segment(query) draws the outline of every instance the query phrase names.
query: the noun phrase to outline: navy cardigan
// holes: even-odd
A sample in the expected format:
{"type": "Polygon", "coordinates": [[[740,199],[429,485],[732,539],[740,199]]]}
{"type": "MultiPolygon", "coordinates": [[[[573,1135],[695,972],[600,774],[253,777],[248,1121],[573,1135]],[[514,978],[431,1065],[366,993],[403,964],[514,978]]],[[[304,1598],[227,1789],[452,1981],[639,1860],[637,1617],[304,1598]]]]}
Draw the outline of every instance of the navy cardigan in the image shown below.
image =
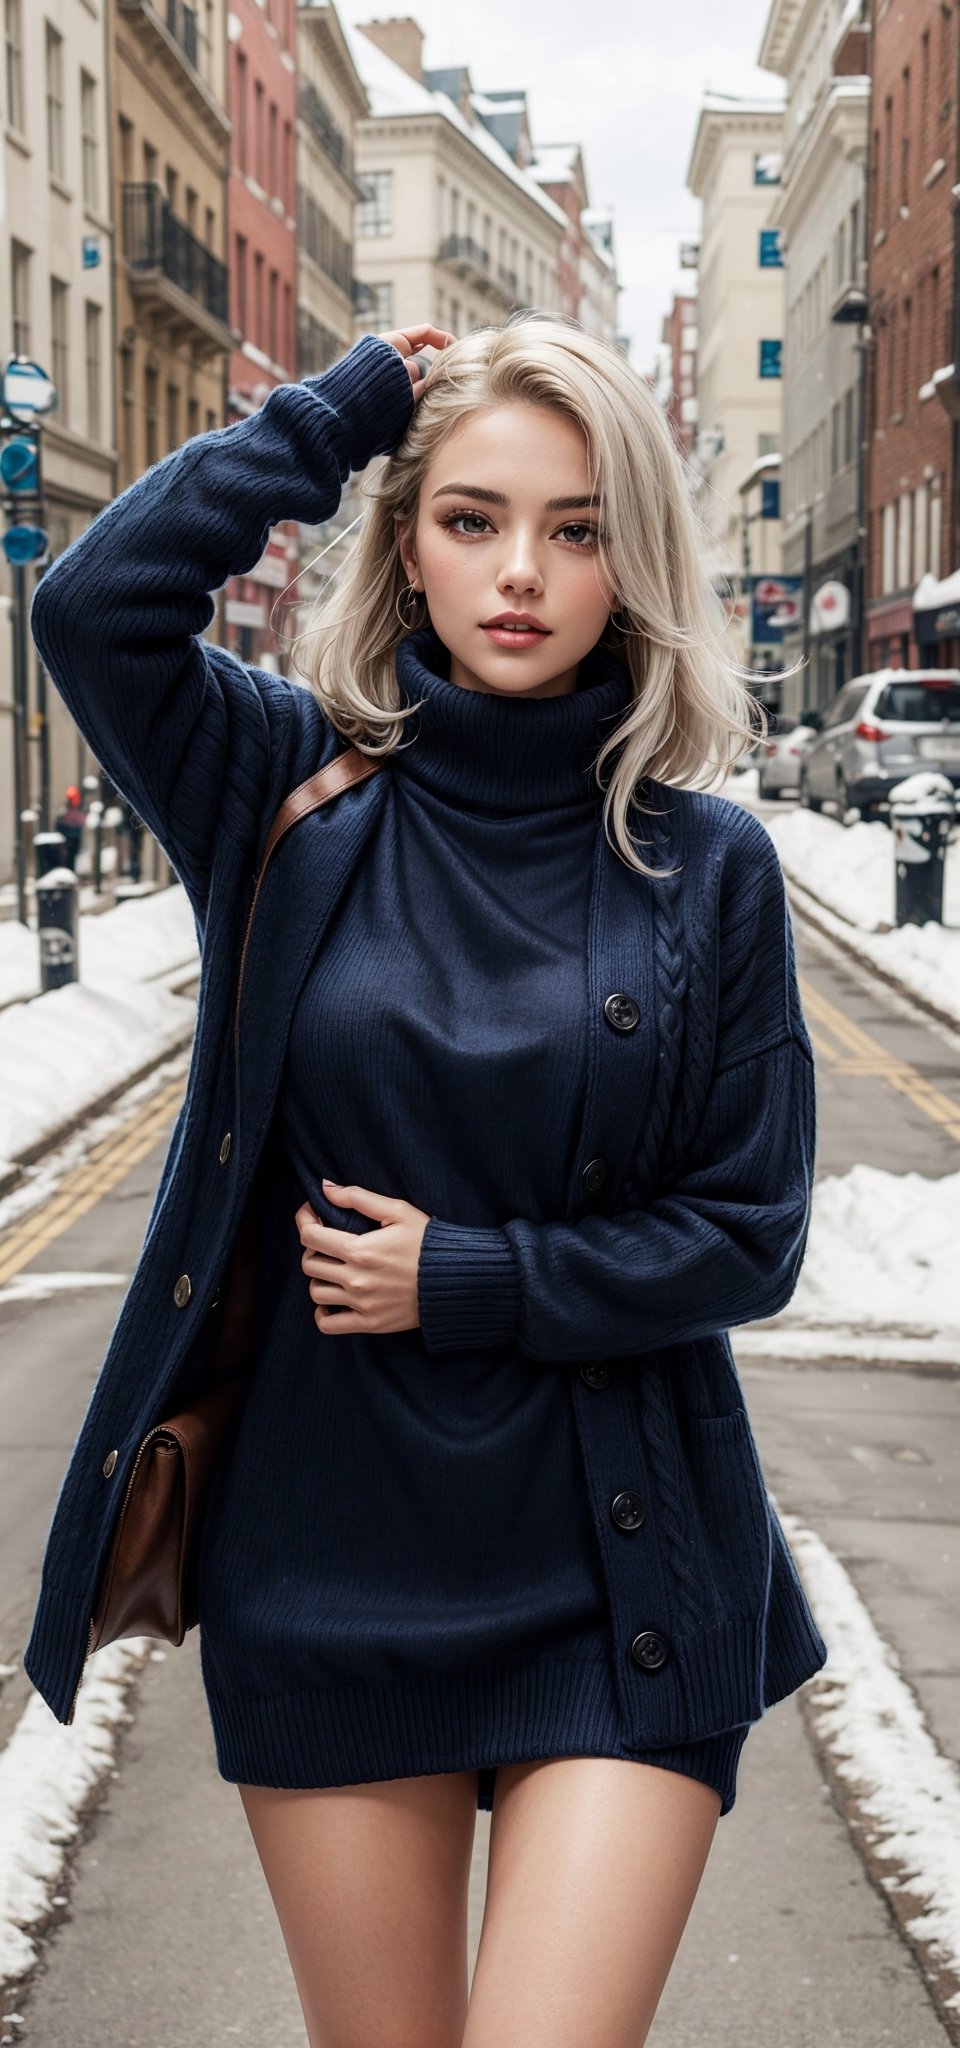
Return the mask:
{"type": "MultiPolygon", "coordinates": [[[[827,1654],[766,1489],[726,1330],[777,1313],[794,1291],[808,1233],[815,1139],[813,1056],[798,997],[791,924],[778,857],[762,822],[725,798],[650,782],[652,855],[676,875],[651,881],[627,867],[598,830],[590,915],[587,1143],[556,1221],[479,1229],[431,1215],[417,1268],[423,1344],[435,1355],[498,1342],[569,1377],[616,1634],[616,1678],[628,1737],[640,1745],[684,1743],[756,1718],[822,1666],[827,1654]],[[623,1541],[609,1506],[626,1482],[655,1502],[644,1546],[623,1541]],[[639,1005],[638,1029],[616,1030],[603,1004],[619,991],[639,1005]]],[[[32,632],[55,685],[106,771],[164,846],[193,906],[202,959],[198,1014],[188,1086],[170,1141],[147,1232],[55,1504],[24,1668],[60,1721],[72,1719],[101,1571],[141,1437],[199,1385],[218,1319],[212,1312],[266,1147],[292,1010],[319,939],[380,815],[389,763],[285,833],[265,870],[246,957],[236,1045],[232,1028],[241,945],[269,827],[285,796],[344,746],[309,688],[253,668],[202,637],[215,612],[211,592],[254,566],[279,520],[319,524],[334,515],[347,475],[400,443],[414,409],[407,369],[390,343],[369,334],[325,374],[278,387],[249,419],[191,439],[118,497],[44,574],[33,601],[32,632]]]]}

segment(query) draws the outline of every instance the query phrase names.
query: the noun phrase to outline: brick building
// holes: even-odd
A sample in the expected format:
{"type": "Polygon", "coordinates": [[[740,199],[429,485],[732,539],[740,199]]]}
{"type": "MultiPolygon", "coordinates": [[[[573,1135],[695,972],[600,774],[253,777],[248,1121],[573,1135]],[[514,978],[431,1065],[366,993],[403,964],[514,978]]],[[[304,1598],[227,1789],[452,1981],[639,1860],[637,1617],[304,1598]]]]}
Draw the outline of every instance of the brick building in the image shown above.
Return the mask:
{"type": "Polygon", "coordinates": [[[960,12],[955,0],[872,0],[872,101],[868,205],[869,319],[873,337],[868,390],[868,563],[865,666],[960,663],[960,614],[940,605],[914,606],[918,584],[928,597],[960,564],[957,528],[957,389],[954,346],[954,186],[958,179],[957,75],[960,52],[960,12]]]}
{"type": "MultiPolygon", "coordinates": [[[[228,193],[230,268],[230,319],[238,340],[230,359],[228,417],[233,420],[255,411],[276,383],[296,378],[297,250],[296,221],[297,54],[297,0],[230,0],[230,101],[232,148],[228,193]]],[[[279,667],[276,639],[270,622],[272,606],[298,572],[298,542],[295,528],[277,527],[262,557],[248,576],[230,580],[225,593],[225,642],[245,660],[279,667]]]]}
{"type": "Polygon", "coordinates": [[[696,296],[675,294],[669,313],[664,318],[660,338],[670,353],[669,377],[670,383],[669,398],[665,409],[679,447],[684,455],[689,456],[694,446],[697,420],[696,367],[698,303],[696,296]]]}

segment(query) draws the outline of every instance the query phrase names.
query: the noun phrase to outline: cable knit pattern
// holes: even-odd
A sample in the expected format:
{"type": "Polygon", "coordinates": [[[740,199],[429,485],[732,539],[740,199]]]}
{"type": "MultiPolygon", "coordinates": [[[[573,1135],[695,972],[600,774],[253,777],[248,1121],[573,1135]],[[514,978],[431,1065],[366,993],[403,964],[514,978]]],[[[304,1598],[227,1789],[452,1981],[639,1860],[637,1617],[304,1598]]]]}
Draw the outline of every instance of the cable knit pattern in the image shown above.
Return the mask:
{"type": "MultiPolygon", "coordinates": [[[[250,881],[280,802],[343,744],[313,695],[299,683],[251,668],[206,639],[218,587],[255,566],[277,521],[331,519],[348,473],[399,444],[414,409],[406,367],[382,337],[366,336],[322,377],[278,387],[249,419],[190,441],[130,487],[43,575],[33,604],[33,633],[55,684],[99,760],[163,844],[189,895],[203,947],[197,1045],[148,1230],[55,1505],[25,1669],[60,1719],[70,1718],[101,1569],[143,1434],[202,1368],[210,1320],[264,1139],[291,1079],[316,1109],[316,1132],[294,1102],[295,1172],[322,1214],[319,1171],[352,1180],[351,1088],[362,1094],[366,1184],[406,1195],[429,1214],[416,1272],[419,1326],[381,1337],[352,1373],[346,1335],[330,1339],[309,1382],[294,1343],[272,1361],[317,1408],[294,1440],[302,1487],[289,1487],[276,1383],[264,1377],[245,1444],[260,1580],[229,1565],[242,1520],[210,1520],[208,1596],[257,1604],[258,1656],[230,1663],[243,1638],[225,1611],[207,1646],[220,1756],[259,1782],[310,1783],[321,1729],[328,1783],[445,1767],[544,1753],[660,1754],[682,1769],[683,1744],[724,1743],[822,1665],[827,1655],[765,1493],[726,1334],[736,1324],[775,1315],[794,1291],[809,1227],[816,1131],[812,1052],[802,1013],[783,873],[764,824],[724,797],[652,784],[637,826],[661,875],[635,876],[604,841],[588,772],[596,709],[616,713],[627,677],[610,656],[587,656],[583,690],[557,700],[506,701],[461,691],[425,663],[426,643],[410,634],[397,651],[398,682],[433,695],[418,743],[287,834],[267,878],[248,960],[238,1067],[233,1063],[232,1014],[250,881]],[[478,1559],[504,1566],[497,1544],[519,1543],[501,1586],[478,1603],[446,1538],[464,1507],[464,1440],[481,1453],[492,1425],[504,1443],[537,1410],[518,1457],[475,1460],[466,1519],[478,1559]],[[313,1500],[334,1465],[350,1496],[323,1537],[341,1546],[332,1663],[319,1666],[313,1500]],[[588,1631],[602,1613],[603,1657],[589,1635],[566,1657],[568,1610],[550,1606],[551,1540],[562,1522],[574,1557],[598,1575],[579,1609],[588,1631]],[[339,958],[340,1044],[359,1065],[337,1079],[333,1008],[311,1002],[311,970],[339,958]],[[420,1542],[450,1575],[451,1611],[416,1610],[420,1542]],[[360,1407],[384,1458],[370,1499],[349,1456],[360,1407]],[[634,1528],[610,1509],[637,1489],[647,1512],[634,1528]],[[481,1624],[501,1663],[470,1659],[481,1624]],[[383,1023],[396,1057],[378,1096],[383,1023]],[[378,905],[392,905],[386,950],[377,953],[378,905]],[[634,1020],[605,1005],[614,992],[637,998],[634,1020]],[[322,1123],[325,1082],[338,1112],[322,1123]]],[[[314,1334],[298,1253],[284,1299],[298,1343],[314,1334]]],[[[330,1203],[326,1218],[353,1230],[377,1226],[330,1203]]]]}

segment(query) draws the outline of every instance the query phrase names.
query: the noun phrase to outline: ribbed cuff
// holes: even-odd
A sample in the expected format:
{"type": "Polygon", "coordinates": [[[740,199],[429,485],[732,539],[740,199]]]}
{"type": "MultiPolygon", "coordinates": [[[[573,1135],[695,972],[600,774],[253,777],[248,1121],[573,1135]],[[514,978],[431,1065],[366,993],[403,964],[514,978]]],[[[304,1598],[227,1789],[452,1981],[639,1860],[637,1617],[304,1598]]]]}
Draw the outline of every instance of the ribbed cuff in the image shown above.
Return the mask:
{"type": "Polygon", "coordinates": [[[423,1342],[428,1352],[511,1343],[517,1334],[521,1303],[520,1276],[508,1238],[499,1229],[456,1226],[432,1216],[422,1238],[417,1271],[418,1307],[423,1342]]]}
{"type": "Polygon", "coordinates": [[[403,437],[414,411],[413,387],[403,359],[393,345],[373,334],[363,335],[343,358],[319,375],[305,377],[300,382],[330,407],[343,425],[352,470],[361,471],[375,455],[392,453],[403,437]]]}

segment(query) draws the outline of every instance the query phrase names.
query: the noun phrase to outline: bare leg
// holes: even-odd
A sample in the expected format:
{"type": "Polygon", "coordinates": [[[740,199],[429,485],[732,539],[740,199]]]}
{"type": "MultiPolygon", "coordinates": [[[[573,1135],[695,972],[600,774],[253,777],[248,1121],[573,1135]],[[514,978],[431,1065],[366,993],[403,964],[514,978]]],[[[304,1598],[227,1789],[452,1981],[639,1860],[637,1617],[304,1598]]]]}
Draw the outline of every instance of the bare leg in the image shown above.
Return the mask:
{"type": "Polygon", "coordinates": [[[283,1933],[312,2048],[459,2048],[467,2009],[467,1891],[476,1820],[477,1773],[468,1771],[390,1780],[382,1783],[304,1791],[237,1786],[283,1933]]]}
{"type": "Polygon", "coordinates": [[[616,2048],[643,2048],[705,1867],[721,1806],[720,1794],[689,1776],[643,1763],[600,1758],[572,1758],[498,1768],[491,1826],[486,1903],[462,2048],[616,2048]]]}

